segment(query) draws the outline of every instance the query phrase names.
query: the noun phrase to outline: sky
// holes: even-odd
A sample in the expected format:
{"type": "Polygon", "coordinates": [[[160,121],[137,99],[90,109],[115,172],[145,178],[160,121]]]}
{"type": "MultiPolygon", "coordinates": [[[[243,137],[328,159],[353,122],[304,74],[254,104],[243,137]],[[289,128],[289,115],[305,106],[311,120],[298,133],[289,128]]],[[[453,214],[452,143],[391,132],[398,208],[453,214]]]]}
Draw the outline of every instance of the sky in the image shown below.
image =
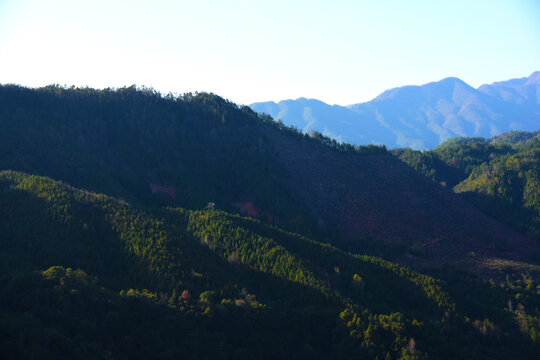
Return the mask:
{"type": "Polygon", "coordinates": [[[0,84],[12,83],[33,87],[55,84],[103,88],[135,85],[152,87],[163,93],[212,92],[240,104],[303,97],[319,99],[328,103],[344,105],[368,101],[387,89],[404,85],[421,84],[451,76],[458,77],[473,86],[529,75],[540,67],[540,0],[409,1],[315,0],[306,1],[258,0],[189,0],[116,1],[112,0],[0,0],[0,84]]]}

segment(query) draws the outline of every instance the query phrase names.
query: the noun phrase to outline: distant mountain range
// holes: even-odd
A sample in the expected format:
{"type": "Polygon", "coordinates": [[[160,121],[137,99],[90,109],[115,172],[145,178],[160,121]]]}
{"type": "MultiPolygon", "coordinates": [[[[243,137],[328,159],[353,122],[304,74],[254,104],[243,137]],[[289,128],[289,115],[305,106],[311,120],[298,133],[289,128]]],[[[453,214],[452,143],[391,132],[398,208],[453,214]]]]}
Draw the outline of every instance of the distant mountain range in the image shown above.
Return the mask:
{"type": "Polygon", "coordinates": [[[280,119],[285,125],[294,126],[305,132],[317,131],[336,140],[356,144],[383,144],[390,148],[401,147],[409,147],[420,150],[434,148],[446,140],[455,137],[492,137],[506,131],[519,130],[534,131],[540,129],[540,72],[536,71],[527,77],[483,85],[476,89],[459,79],[452,77],[419,86],[406,86],[387,90],[371,101],[347,106],[329,105],[319,100],[302,98],[277,102],[260,102],[249,105],[254,111],[268,114],[276,119],[280,119]]]}

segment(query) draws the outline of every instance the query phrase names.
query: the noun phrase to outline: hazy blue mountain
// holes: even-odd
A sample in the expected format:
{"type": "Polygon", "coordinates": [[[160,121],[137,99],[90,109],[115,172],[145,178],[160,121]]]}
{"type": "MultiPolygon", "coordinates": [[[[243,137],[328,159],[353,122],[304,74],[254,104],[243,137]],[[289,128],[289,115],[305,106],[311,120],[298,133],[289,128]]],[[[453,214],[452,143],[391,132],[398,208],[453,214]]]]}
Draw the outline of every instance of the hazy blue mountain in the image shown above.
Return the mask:
{"type": "Polygon", "coordinates": [[[507,81],[497,82],[487,85],[480,86],[478,90],[483,93],[496,98],[504,102],[534,107],[538,107],[540,103],[540,70],[532,74],[527,78],[512,79],[507,81]]]}
{"type": "Polygon", "coordinates": [[[393,137],[382,124],[359,117],[357,112],[347,107],[336,105],[330,105],[315,99],[300,98],[296,100],[283,100],[278,103],[272,102],[265,102],[252,104],[251,107],[254,111],[268,114],[276,119],[280,119],[288,126],[294,126],[306,133],[314,131],[318,131],[324,135],[334,138],[339,141],[356,144],[385,144],[393,142],[393,137]]]}
{"type": "Polygon", "coordinates": [[[357,144],[384,144],[390,147],[410,147],[416,149],[432,149],[451,137],[492,137],[504,132],[515,130],[533,131],[540,129],[540,72],[536,72],[527,78],[514,79],[482,86],[476,89],[457,78],[452,77],[419,86],[406,86],[387,90],[369,102],[354,104],[346,107],[326,104],[318,100],[301,98],[276,102],[255,103],[250,106],[256,111],[267,113],[276,119],[280,119],[287,125],[293,125],[306,132],[315,130],[339,140],[357,144]]]}

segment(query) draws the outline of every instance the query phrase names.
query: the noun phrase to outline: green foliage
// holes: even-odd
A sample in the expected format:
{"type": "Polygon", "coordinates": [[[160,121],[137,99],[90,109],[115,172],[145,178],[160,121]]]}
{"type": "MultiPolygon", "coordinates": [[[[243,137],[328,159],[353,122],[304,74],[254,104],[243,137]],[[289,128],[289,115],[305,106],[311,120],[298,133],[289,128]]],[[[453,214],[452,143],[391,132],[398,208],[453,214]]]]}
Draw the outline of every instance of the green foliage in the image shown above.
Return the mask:
{"type": "Polygon", "coordinates": [[[500,134],[500,135],[495,137],[491,139],[491,143],[495,143],[497,144],[501,143],[511,145],[522,145],[532,139],[536,137],[540,132],[540,131],[533,132],[521,131],[511,131],[509,132],[500,134]]]}
{"type": "Polygon", "coordinates": [[[480,137],[457,137],[446,140],[437,147],[439,149],[449,148],[453,148],[458,147],[464,145],[470,146],[471,145],[480,143],[481,144],[487,144],[489,141],[484,138],[480,137]]]}
{"type": "MultiPolygon", "coordinates": [[[[151,358],[176,358],[181,353],[188,357],[236,357],[238,350],[250,358],[270,357],[289,358],[412,357],[457,358],[488,350],[481,345],[484,337],[490,337],[489,347],[496,344],[506,350],[509,339],[520,342],[524,355],[533,350],[538,331],[535,311],[522,311],[506,317],[494,316],[491,308],[472,313],[460,308],[451,295],[454,285],[371,256],[350,254],[332,246],[250,219],[216,210],[191,211],[175,208],[147,210],[107,196],[78,190],[50,179],[13,172],[1,172],[0,177],[0,198],[3,204],[0,225],[4,238],[1,251],[0,286],[8,290],[0,295],[1,333],[14,334],[24,342],[6,341],[0,347],[18,358],[32,357],[30,352],[86,358],[107,354],[151,358]],[[77,321],[91,329],[74,339],[72,326],[77,321]],[[51,343],[53,332],[63,339],[62,346],[39,345],[51,343]],[[510,333],[509,337],[499,337],[500,327],[510,333]],[[152,327],[152,333],[137,331],[152,327]],[[27,250],[32,246],[37,257],[27,250]],[[143,348],[129,347],[135,343],[143,348]],[[46,271],[31,272],[48,267],[46,271]]],[[[520,302],[529,310],[537,301],[536,286],[530,281],[519,288],[520,302]]],[[[505,358],[509,353],[505,350],[492,358],[505,358]]]]}
{"type": "Polygon", "coordinates": [[[540,240],[540,143],[536,137],[517,148],[516,152],[501,156],[485,164],[474,169],[469,177],[455,187],[455,191],[463,194],[488,214],[522,231],[527,232],[540,240]]]}
{"type": "MultiPolygon", "coordinates": [[[[291,192],[286,173],[270,143],[275,135],[296,140],[311,150],[325,149],[353,161],[388,154],[385,147],[341,144],[318,133],[308,135],[208,93],[163,96],[151,89],[126,88],[98,90],[51,87],[35,90],[0,85],[0,169],[12,169],[61,179],[67,183],[14,171],[0,171],[0,352],[8,358],[145,358],[226,358],[335,359],[364,358],[418,359],[423,358],[533,358],[538,352],[538,288],[534,279],[508,280],[505,284],[487,283],[454,270],[427,275],[375,257],[350,253],[312,237],[333,239],[333,233],[323,233],[300,198],[291,192]],[[251,212],[258,220],[230,213],[251,212]],[[68,183],[88,190],[78,190],[68,183]]],[[[450,142],[432,152],[396,151],[397,155],[430,177],[451,187],[474,173],[479,180],[476,189],[535,212],[538,200],[538,179],[535,160],[538,138],[526,139],[522,134],[500,142],[511,145],[466,141],[450,142]]]]}
{"type": "Polygon", "coordinates": [[[330,147],[336,151],[357,154],[386,154],[386,148],[371,145],[356,148],[348,144],[342,144],[323,136],[307,137],[265,115],[259,115],[246,106],[238,106],[213,94],[203,93],[163,96],[152,89],[131,87],[116,89],[62,88],[55,85],[35,90],[11,85],[0,85],[0,169],[9,169],[53,177],[78,187],[126,199],[133,203],[146,206],[181,206],[192,209],[201,209],[211,202],[218,208],[233,212],[241,212],[241,203],[252,203],[259,218],[296,231],[317,233],[316,223],[303,203],[287,186],[284,167],[275,156],[272,141],[276,136],[293,138],[297,141],[306,142],[309,148],[330,147]]]}
{"type": "Polygon", "coordinates": [[[512,147],[502,144],[491,144],[482,138],[455,138],[447,141],[433,150],[424,152],[407,149],[398,149],[394,150],[394,154],[407,164],[428,177],[441,184],[448,187],[453,187],[468,177],[474,169],[483,164],[503,155],[515,151],[512,147]]]}
{"type": "Polygon", "coordinates": [[[476,138],[457,138],[448,140],[432,151],[419,152],[408,149],[394,149],[394,154],[407,164],[435,181],[452,188],[489,215],[516,228],[540,239],[540,168],[539,164],[540,144],[540,136],[538,132],[516,132],[504,133],[492,139],[476,138]]]}
{"type": "Polygon", "coordinates": [[[43,278],[57,282],[63,285],[74,283],[75,284],[84,284],[82,285],[95,284],[97,281],[97,279],[89,277],[85,272],[79,269],[74,270],[70,268],[66,269],[60,266],[54,266],[42,272],[43,278]]]}

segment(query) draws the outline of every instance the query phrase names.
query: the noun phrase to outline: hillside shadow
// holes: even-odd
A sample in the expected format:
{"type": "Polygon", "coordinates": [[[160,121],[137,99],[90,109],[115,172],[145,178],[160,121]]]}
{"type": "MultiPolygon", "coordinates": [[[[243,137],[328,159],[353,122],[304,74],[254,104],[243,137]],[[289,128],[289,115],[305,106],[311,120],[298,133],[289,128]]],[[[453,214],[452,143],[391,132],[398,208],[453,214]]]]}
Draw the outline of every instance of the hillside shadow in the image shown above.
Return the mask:
{"type": "MultiPolygon", "coordinates": [[[[540,228],[534,223],[534,219],[537,215],[532,209],[528,209],[522,206],[500,198],[495,196],[471,191],[457,194],[468,202],[472,204],[485,214],[498,221],[520,232],[528,235],[532,237],[536,240],[536,244],[540,246],[540,228]]],[[[540,261],[538,255],[533,259],[536,262],[540,261]]]]}
{"type": "Polygon", "coordinates": [[[42,270],[57,265],[81,269],[99,277],[101,283],[115,290],[146,287],[150,288],[152,275],[143,261],[127,251],[119,235],[106,220],[107,216],[106,210],[97,208],[89,204],[82,204],[72,200],[71,213],[59,214],[69,216],[63,219],[54,213],[50,202],[24,190],[10,188],[10,183],[0,181],[0,197],[2,201],[0,208],[0,232],[2,236],[2,245],[0,251],[7,257],[17,259],[12,262],[24,268],[19,270],[42,270]]]}

